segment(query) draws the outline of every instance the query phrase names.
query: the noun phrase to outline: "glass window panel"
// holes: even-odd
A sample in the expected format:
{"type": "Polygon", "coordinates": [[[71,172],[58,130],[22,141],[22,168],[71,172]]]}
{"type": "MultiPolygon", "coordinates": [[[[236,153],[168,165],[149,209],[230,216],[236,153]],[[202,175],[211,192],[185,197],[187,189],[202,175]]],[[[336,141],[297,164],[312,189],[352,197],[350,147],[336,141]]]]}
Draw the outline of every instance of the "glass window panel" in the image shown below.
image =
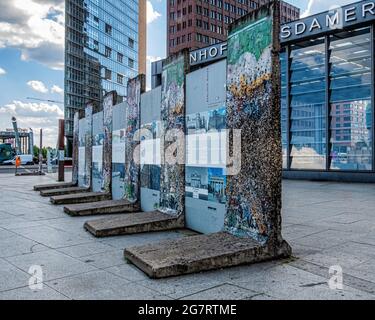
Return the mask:
{"type": "Polygon", "coordinates": [[[319,169],[324,170],[326,167],[326,118],[325,95],[326,88],[325,77],[325,64],[326,60],[324,39],[319,39],[292,46],[291,57],[291,126],[290,130],[291,138],[291,169],[319,169]]]}
{"type": "Polygon", "coordinates": [[[336,170],[371,170],[372,165],[372,130],[371,81],[371,53],[370,28],[362,28],[364,29],[341,33],[331,36],[330,49],[330,58],[331,70],[330,74],[331,84],[331,94],[330,98],[331,110],[331,148],[330,152],[331,162],[331,169],[336,170]]]}

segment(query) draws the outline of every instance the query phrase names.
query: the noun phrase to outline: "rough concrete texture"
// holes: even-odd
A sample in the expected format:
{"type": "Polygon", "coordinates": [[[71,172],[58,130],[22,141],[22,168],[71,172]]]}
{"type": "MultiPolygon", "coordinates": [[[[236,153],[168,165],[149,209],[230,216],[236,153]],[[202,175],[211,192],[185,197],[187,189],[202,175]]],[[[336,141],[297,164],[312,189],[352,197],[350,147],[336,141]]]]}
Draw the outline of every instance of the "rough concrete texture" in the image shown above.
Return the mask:
{"type": "Polygon", "coordinates": [[[75,112],[74,116],[73,125],[73,129],[72,158],[72,183],[74,184],[78,184],[78,164],[79,160],[78,157],[79,137],[79,112],[75,112]]]}
{"type": "Polygon", "coordinates": [[[70,188],[75,186],[77,185],[72,182],[59,182],[61,183],[56,183],[46,184],[36,185],[33,187],[34,191],[38,191],[55,189],[66,188],[70,188]]]}
{"type": "Polygon", "coordinates": [[[44,197],[48,197],[62,195],[73,194],[87,192],[89,191],[89,189],[85,187],[79,187],[75,186],[73,187],[67,187],[49,190],[42,190],[40,191],[40,195],[44,197]]]}
{"type": "Polygon", "coordinates": [[[162,213],[158,211],[154,211],[150,212],[141,212],[123,215],[118,217],[101,219],[88,221],[84,224],[84,228],[96,237],[103,237],[110,236],[131,234],[147,232],[163,231],[182,228],[184,227],[184,219],[181,217],[177,218],[167,214],[162,213]]]}
{"type": "Polygon", "coordinates": [[[99,201],[108,200],[111,198],[111,195],[107,193],[95,192],[86,192],[88,193],[69,194],[67,195],[53,196],[50,198],[50,202],[57,205],[64,204],[70,204],[83,203],[99,201]]]}
{"type": "Polygon", "coordinates": [[[155,244],[149,244],[141,246],[131,247],[124,250],[124,257],[142,270],[151,278],[162,278],[216,269],[263,261],[275,258],[287,257],[290,253],[281,250],[278,256],[266,246],[262,246],[254,240],[247,238],[243,238],[237,237],[225,232],[211,234],[194,236],[176,240],[165,241],[155,244]]]}
{"type": "Polygon", "coordinates": [[[188,51],[181,51],[183,52],[170,57],[164,61],[162,75],[161,110],[161,126],[163,132],[173,135],[173,137],[163,138],[164,142],[161,152],[160,189],[160,203],[159,210],[165,213],[170,214],[175,216],[184,215],[185,211],[185,166],[181,163],[184,158],[185,150],[185,146],[180,143],[183,139],[172,131],[179,132],[182,136],[185,131],[185,75],[188,70],[188,51]],[[176,163],[169,163],[168,155],[173,147],[174,142],[176,146],[176,163]]]}
{"type": "Polygon", "coordinates": [[[103,128],[104,132],[103,149],[103,176],[102,191],[106,193],[111,193],[112,173],[112,122],[113,106],[116,105],[117,95],[116,91],[111,91],[106,94],[103,99],[103,128]]]}
{"type": "MultiPolygon", "coordinates": [[[[280,23],[279,8],[279,1],[275,1],[251,12],[231,25],[228,40],[227,79],[227,116],[226,120],[227,128],[231,130],[240,130],[241,138],[240,169],[227,177],[227,209],[224,226],[224,230],[236,236],[252,238],[264,246],[274,247],[276,253],[279,248],[283,248],[285,244],[281,235],[281,205],[282,163],[280,115],[279,36],[280,23]]],[[[230,150],[236,149],[234,140],[230,139],[230,150]]]]}
{"type": "Polygon", "coordinates": [[[140,210],[139,203],[131,203],[126,200],[107,200],[103,201],[86,203],[83,203],[68,205],[64,207],[64,212],[72,216],[85,216],[103,214],[108,214],[130,212],[135,212],[140,210]]]}
{"type": "Polygon", "coordinates": [[[138,161],[134,161],[135,158],[140,158],[140,153],[139,142],[135,139],[135,135],[140,127],[140,103],[141,93],[145,91],[145,75],[140,75],[137,77],[129,80],[127,86],[127,97],[126,101],[127,103],[126,122],[127,126],[125,140],[125,174],[124,179],[125,199],[133,203],[140,200],[140,165],[138,161]]]}

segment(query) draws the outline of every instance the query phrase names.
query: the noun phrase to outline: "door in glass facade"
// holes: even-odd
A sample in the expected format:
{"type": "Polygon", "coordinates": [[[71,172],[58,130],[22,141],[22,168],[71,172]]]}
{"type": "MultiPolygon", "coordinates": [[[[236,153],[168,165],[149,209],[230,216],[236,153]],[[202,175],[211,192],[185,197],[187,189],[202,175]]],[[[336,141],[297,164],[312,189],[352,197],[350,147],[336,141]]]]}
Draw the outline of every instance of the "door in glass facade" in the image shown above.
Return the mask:
{"type": "Polygon", "coordinates": [[[335,170],[366,171],[372,169],[372,137],[371,74],[371,33],[370,28],[361,28],[363,29],[340,33],[330,36],[330,60],[330,123],[330,169],[335,170]]]}
{"type": "Polygon", "coordinates": [[[290,137],[290,143],[291,147],[290,154],[290,169],[326,170],[326,80],[326,64],[325,43],[324,38],[293,45],[291,46],[290,61],[290,137]]]}

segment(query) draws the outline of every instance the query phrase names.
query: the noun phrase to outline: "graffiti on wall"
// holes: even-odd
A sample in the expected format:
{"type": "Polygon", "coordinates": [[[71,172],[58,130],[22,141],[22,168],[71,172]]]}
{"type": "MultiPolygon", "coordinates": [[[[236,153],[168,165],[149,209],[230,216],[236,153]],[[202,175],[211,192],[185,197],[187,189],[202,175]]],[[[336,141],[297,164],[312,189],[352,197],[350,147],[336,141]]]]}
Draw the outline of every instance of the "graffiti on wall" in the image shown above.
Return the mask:
{"type": "Polygon", "coordinates": [[[103,170],[102,191],[107,193],[111,192],[112,165],[112,119],[113,107],[116,103],[117,97],[116,92],[113,91],[106,94],[103,99],[103,130],[104,134],[103,143],[103,170]]]}
{"type": "Polygon", "coordinates": [[[86,150],[85,145],[86,139],[85,141],[86,125],[86,120],[87,119],[84,118],[80,119],[78,123],[79,123],[78,128],[79,126],[78,133],[78,152],[77,150],[78,156],[78,184],[81,188],[86,186],[85,162],[86,150]]]}
{"type": "Polygon", "coordinates": [[[91,173],[92,174],[91,170],[92,164],[92,134],[93,112],[93,106],[92,104],[88,104],[85,108],[86,129],[85,136],[85,177],[86,177],[85,181],[85,185],[88,189],[91,185],[92,181],[91,173]]]}
{"type": "Polygon", "coordinates": [[[135,160],[135,157],[139,159],[139,155],[135,155],[135,152],[139,152],[139,148],[136,147],[140,144],[134,138],[136,132],[140,127],[140,102],[142,87],[143,76],[135,78],[128,81],[127,90],[127,101],[126,124],[125,151],[125,175],[124,179],[125,187],[125,199],[133,203],[139,200],[139,196],[140,186],[139,182],[140,176],[140,167],[139,162],[135,160]]]}
{"type": "Polygon", "coordinates": [[[273,50],[278,44],[278,39],[274,39],[273,34],[277,34],[279,19],[271,4],[240,20],[231,30],[228,39],[227,82],[227,116],[226,120],[228,129],[241,129],[241,141],[242,145],[241,162],[241,170],[239,174],[227,177],[227,210],[224,229],[235,235],[253,238],[263,244],[267,243],[275,229],[279,228],[281,204],[281,147],[279,110],[278,57],[277,50],[273,50]]]}
{"type": "Polygon", "coordinates": [[[72,182],[75,184],[79,183],[78,182],[78,157],[79,137],[79,114],[77,111],[74,115],[73,130],[73,138],[72,159],[72,182]]]}
{"type": "MultiPolygon", "coordinates": [[[[161,121],[163,134],[174,129],[185,131],[185,67],[186,59],[185,55],[181,55],[176,58],[171,60],[163,66],[162,77],[161,121]]],[[[183,164],[170,164],[162,162],[161,168],[160,195],[160,211],[170,214],[178,216],[184,213],[184,203],[185,173],[183,164]]],[[[163,158],[169,146],[173,143],[175,143],[177,138],[168,140],[164,138],[164,145],[161,153],[163,158]]]]}

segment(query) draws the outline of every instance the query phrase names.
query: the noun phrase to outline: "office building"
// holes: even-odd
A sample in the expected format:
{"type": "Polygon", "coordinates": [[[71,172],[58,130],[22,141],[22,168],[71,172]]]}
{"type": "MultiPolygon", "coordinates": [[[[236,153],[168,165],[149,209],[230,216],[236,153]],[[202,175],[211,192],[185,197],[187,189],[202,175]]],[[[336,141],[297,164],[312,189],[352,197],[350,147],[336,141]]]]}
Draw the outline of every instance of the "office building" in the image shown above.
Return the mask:
{"type": "Polygon", "coordinates": [[[65,17],[66,22],[65,45],[65,95],[64,99],[65,109],[65,131],[69,155],[71,149],[73,126],[73,118],[75,111],[83,109],[88,101],[93,101],[99,108],[103,95],[107,92],[116,91],[120,100],[126,96],[126,88],[127,80],[134,77],[139,73],[146,74],[146,0],[66,0],[65,5],[66,12],[65,17]]]}
{"type": "MultiPolygon", "coordinates": [[[[266,3],[268,0],[167,0],[167,51],[168,55],[178,52],[185,48],[196,49],[224,41],[227,39],[227,31],[228,25],[238,18],[266,3]]],[[[300,14],[299,9],[285,2],[281,2],[281,16],[282,22],[292,21],[298,19],[300,14]]]]}

